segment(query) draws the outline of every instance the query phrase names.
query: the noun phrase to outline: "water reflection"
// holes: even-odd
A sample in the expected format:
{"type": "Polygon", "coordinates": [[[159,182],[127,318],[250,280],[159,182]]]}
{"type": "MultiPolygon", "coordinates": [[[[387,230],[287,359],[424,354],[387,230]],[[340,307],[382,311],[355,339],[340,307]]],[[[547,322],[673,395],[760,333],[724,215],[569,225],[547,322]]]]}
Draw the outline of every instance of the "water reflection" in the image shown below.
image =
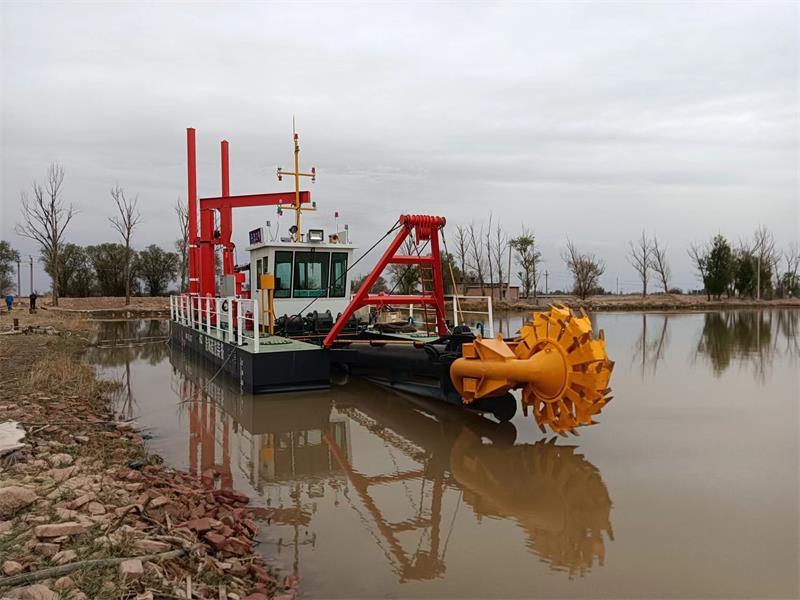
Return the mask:
{"type": "MultiPolygon", "coordinates": [[[[189,467],[195,474],[211,468],[221,472],[225,485],[244,475],[267,505],[257,513],[273,523],[266,531],[279,551],[290,550],[294,573],[299,576],[302,548],[312,552],[317,544],[317,530],[331,515],[319,516],[320,502],[327,498],[335,512],[352,511],[373,543],[375,558],[385,557],[399,582],[436,579],[445,575],[448,543],[455,529],[478,526],[482,519],[512,520],[524,533],[527,548],[554,570],[577,576],[604,562],[606,538],[613,539],[610,517],[611,501],[600,472],[573,447],[542,441],[532,444],[515,444],[516,431],[512,423],[498,424],[475,414],[414,398],[392,395],[359,380],[329,392],[255,397],[238,394],[221,381],[206,380],[214,371],[176,352],[171,354],[173,381],[189,425],[189,467]],[[378,450],[360,453],[352,448],[367,445],[378,450]],[[464,510],[471,511],[475,518],[467,519],[464,510]]],[[[487,551],[505,552],[499,540],[486,542],[487,551]]]]}
{"type": "Polygon", "coordinates": [[[131,372],[131,363],[138,361],[144,361],[151,365],[156,365],[164,361],[169,353],[168,341],[169,333],[169,322],[164,320],[119,320],[97,321],[91,337],[87,353],[89,362],[102,368],[117,367],[124,367],[124,371],[118,378],[118,385],[113,393],[112,402],[117,413],[124,419],[133,419],[136,412],[136,403],[131,372]]]}
{"type": "Polygon", "coordinates": [[[648,369],[655,375],[659,364],[664,358],[669,342],[669,333],[668,326],[669,314],[653,315],[642,313],[640,333],[631,351],[631,365],[639,365],[641,379],[645,379],[648,369]]]}
{"type": "Polygon", "coordinates": [[[791,357],[800,356],[800,339],[797,334],[800,323],[800,311],[782,310],[778,311],[737,311],[706,313],[696,349],[696,355],[702,356],[708,360],[715,375],[719,378],[733,363],[751,368],[756,378],[762,383],[766,382],[771,364],[775,357],[784,354],[791,357]]]}

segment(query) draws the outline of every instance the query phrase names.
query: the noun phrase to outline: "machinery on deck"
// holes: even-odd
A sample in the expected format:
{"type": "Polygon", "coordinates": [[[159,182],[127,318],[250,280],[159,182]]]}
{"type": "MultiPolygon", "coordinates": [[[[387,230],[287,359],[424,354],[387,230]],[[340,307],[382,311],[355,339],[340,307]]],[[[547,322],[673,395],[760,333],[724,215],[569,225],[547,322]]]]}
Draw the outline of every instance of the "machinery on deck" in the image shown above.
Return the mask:
{"type": "MultiPolygon", "coordinates": [[[[613,364],[607,357],[602,330],[594,337],[589,317],[559,305],[533,315],[514,337],[485,337],[464,323],[456,295],[453,299],[453,321],[448,321],[441,247],[446,248],[444,216],[404,215],[370,249],[354,262],[348,227],[327,236],[322,228],[299,229],[301,211],[317,210],[307,191],[300,191],[300,177],[316,178],[316,170],[300,172],[298,134],[294,133],[294,172],[278,169],[278,178],[294,177],[294,192],[230,196],[228,142],[222,141],[222,196],[197,200],[194,129],[187,130],[189,221],[189,293],[171,301],[171,309],[181,347],[203,353],[240,382],[243,390],[261,392],[327,387],[331,365],[390,387],[494,414],[501,421],[510,419],[516,411],[516,400],[510,392],[520,389],[523,412],[531,408],[537,423],[562,435],[589,424],[610,400],[608,386],[613,364]],[[283,238],[272,232],[270,224],[250,230],[249,263],[235,266],[231,216],[233,207],[276,205],[279,218],[285,210],[295,211],[295,222],[283,238]],[[396,306],[422,306],[422,322],[410,321],[391,331],[374,324],[374,312],[396,306]],[[416,272],[414,293],[372,292],[374,287],[390,264],[407,268],[397,282],[416,272]],[[357,290],[351,290],[352,268],[393,233],[394,237],[357,290]],[[223,246],[223,291],[217,293],[214,269],[215,245],[223,246]],[[199,205],[200,231],[196,228],[199,205]]],[[[459,291],[451,272],[453,290],[459,291]]]]}

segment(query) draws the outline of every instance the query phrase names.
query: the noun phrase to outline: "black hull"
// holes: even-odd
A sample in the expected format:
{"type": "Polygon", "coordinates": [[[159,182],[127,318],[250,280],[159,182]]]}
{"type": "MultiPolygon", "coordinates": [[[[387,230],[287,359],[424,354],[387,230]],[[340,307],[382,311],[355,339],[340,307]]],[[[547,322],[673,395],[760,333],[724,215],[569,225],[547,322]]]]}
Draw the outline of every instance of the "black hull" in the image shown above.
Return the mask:
{"type": "Polygon", "coordinates": [[[321,349],[317,350],[275,350],[259,353],[253,353],[235,345],[221,341],[204,333],[172,321],[170,341],[173,347],[185,353],[190,353],[201,358],[220,370],[238,386],[241,391],[254,394],[309,390],[327,389],[330,385],[330,365],[327,353],[321,349]]]}

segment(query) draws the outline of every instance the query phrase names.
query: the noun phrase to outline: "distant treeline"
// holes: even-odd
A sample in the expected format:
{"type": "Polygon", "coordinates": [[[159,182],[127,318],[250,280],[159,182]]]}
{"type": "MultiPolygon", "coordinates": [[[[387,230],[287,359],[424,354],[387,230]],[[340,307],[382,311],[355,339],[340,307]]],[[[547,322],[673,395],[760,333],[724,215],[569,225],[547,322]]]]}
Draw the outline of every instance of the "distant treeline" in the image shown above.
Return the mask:
{"type": "MultiPolygon", "coordinates": [[[[87,246],[81,246],[71,243],[65,243],[59,250],[58,284],[61,296],[70,297],[105,296],[124,296],[126,291],[125,278],[125,264],[130,264],[129,275],[129,288],[133,295],[144,295],[156,296],[166,294],[178,275],[179,261],[177,253],[166,251],[156,245],[151,245],[140,251],[129,249],[126,262],[126,247],[121,243],[105,243],[87,246]]],[[[54,272],[49,257],[43,254],[41,260],[45,270],[52,279],[54,272]]]]}

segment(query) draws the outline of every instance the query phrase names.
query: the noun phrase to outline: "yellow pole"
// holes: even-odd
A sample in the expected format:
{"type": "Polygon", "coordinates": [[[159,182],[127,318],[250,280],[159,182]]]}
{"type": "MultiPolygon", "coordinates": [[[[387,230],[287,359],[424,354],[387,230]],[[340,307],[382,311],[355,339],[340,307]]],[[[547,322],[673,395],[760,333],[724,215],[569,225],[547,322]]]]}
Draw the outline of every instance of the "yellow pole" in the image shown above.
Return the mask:
{"type": "MultiPolygon", "coordinates": [[[[260,321],[261,325],[260,326],[263,331],[265,324],[265,314],[266,310],[265,301],[265,289],[262,287],[260,291],[261,293],[261,317],[260,321]]],[[[271,321],[270,323],[270,330],[271,328],[271,321]]]]}
{"type": "Polygon", "coordinates": [[[274,307],[273,303],[274,295],[274,289],[268,289],[269,314],[269,332],[270,336],[274,336],[274,307]]]}

